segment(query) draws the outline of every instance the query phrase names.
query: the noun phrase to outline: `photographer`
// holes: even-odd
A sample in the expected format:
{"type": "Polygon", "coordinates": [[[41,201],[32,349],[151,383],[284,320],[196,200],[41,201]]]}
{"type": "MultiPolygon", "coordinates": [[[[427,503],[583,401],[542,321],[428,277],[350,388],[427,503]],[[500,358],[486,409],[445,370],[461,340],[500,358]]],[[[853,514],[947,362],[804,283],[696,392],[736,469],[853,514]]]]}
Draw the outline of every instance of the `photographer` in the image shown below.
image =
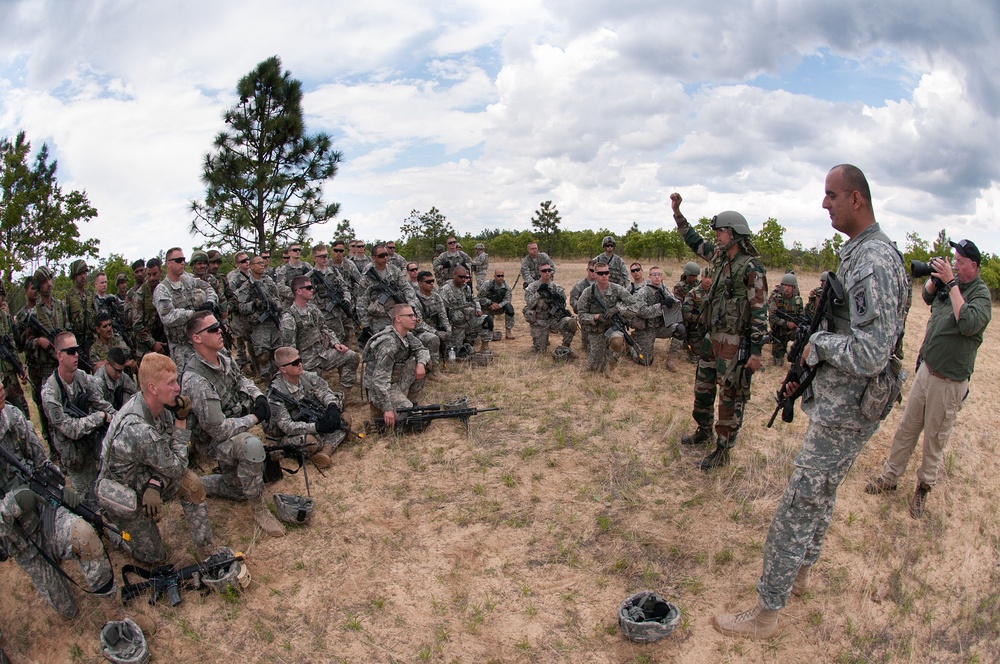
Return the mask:
{"type": "Polygon", "coordinates": [[[923,458],[917,474],[918,482],[910,506],[911,517],[921,518],[928,493],[935,483],[940,463],[957,415],[964,403],[978,350],[991,317],[991,300],[989,289],[980,277],[981,253],[972,241],[949,242],[956,252],[954,272],[948,261],[938,257],[929,261],[932,279],[928,279],[922,292],[924,302],[931,306],[931,314],[920,351],[916,376],[881,474],[866,485],[865,492],[872,495],[896,490],[898,478],[905,470],[920,434],[924,432],[923,458]]]}

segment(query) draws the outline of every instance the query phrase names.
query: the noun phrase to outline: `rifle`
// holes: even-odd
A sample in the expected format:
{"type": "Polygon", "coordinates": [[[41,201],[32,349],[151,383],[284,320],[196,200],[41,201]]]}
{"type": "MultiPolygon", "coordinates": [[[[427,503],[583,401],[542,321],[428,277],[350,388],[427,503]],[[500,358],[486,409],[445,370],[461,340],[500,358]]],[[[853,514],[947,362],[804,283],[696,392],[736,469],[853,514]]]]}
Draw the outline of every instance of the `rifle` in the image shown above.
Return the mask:
{"type": "MultiPolygon", "coordinates": [[[[628,345],[638,356],[640,360],[644,359],[644,356],[634,340],[628,332],[627,325],[618,311],[615,311],[610,317],[611,325],[605,333],[605,337],[610,337],[610,334],[615,331],[621,332],[624,340],[628,345]]],[[[597,292],[596,283],[590,288],[593,288],[593,300],[600,308],[602,314],[607,314],[608,309],[597,292]]]]}
{"type": "Polygon", "coordinates": [[[182,586],[186,589],[195,590],[204,587],[203,578],[207,573],[212,575],[221,570],[227,570],[235,562],[245,562],[246,558],[243,553],[237,552],[230,556],[223,553],[214,554],[203,562],[177,569],[172,564],[162,565],[149,570],[131,564],[122,566],[122,576],[123,586],[121,592],[122,605],[126,605],[147,589],[152,589],[149,601],[149,605],[155,605],[160,597],[166,593],[172,607],[182,603],[179,590],[182,586]],[[135,582],[129,582],[128,575],[134,575],[146,580],[135,582]]]}
{"type": "Polygon", "coordinates": [[[257,322],[262,323],[268,320],[273,321],[280,331],[281,325],[281,316],[274,304],[266,295],[262,288],[259,280],[256,281],[250,280],[251,294],[254,301],[262,304],[264,309],[257,317],[257,322]]]}
{"type": "MultiPolygon", "coordinates": [[[[315,398],[307,395],[300,399],[296,399],[270,386],[265,396],[269,401],[273,399],[285,405],[292,419],[296,421],[314,423],[322,418],[327,408],[315,398]]],[[[360,439],[364,439],[364,434],[353,432],[346,428],[346,433],[355,435],[360,439]]]]}
{"type": "Polygon", "coordinates": [[[384,280],[372,269],[365,274],[374,275],[375,282],[372,288],[380,294],[377,300],[378,304],[384,307],[390,297],[398,304],[407,304],[407,300],[399,293],[398,289],[384,280]]]}
{"type": "Polygon", "coordinates": [[[112,295],[102,297],[95,296],[95,298],[101,300],[104,306],[104,310],[108,312],[112,327],[119,335],[128,347],[132,354],[133,359],[135,356],[135,345],[130,336],[125,325],[118,307],[117,298],[112,295]]]}
{"type": "Polygon", "coordinates": [[[351,319],[360,331],[361,326],[356,312],[347,300],[342,296],[340,292],[330,286],[323,274],[315,270],[312,272],[314,284],[319,285],[324,297],[327,301],[325,308],[329,313],[333,313],[335,307],[341,309],[342,312],[351,319]]]}
{"type": "Polygon", "coordinates": [[[126,541],[131,541],[131,536],[105,520],[102,514],[94,510],[82,502],[75,507],[70,507],[63,502],[63,489],[65,485],[65,479],[62,473],[50,462],[46,462],[40,467],[32,469],[19,459],[4,446],[0,445],[0,456],[10,464],[13,469],[25,482],[33,492],[53,508],[63,507],[82,518],[94,527],[98,534],[103,535],[108,531],[116,534],[126,541]]]}
{"type": "MultiPolygon", "coordinates": [[[[439,404],[428,405],[396,410],[397,417],[394,428],[415,433],[420,433],[430,425],[433,420],[442,419],[460,419],[468,432],[469,419],[473,416],[484,412],[501,410],[497,407],[492,407],[480,409],[470,407],[445,409],[439,404]]],[[[383,434],[388,430],[383,417],[375,417],[374,420],[365,421],[365,431],[369,434],[375,432],[383,434]]]]}
{"type": "Polygon", "coordinates": [[[7,361],[14,369],[16,374],[24,380],[26,376],[24,367],[19,358],[11,338],[9,335],[2,335],[0,338],[0,359],[7,361]]]}
{"type": "MultiPolygon", "coordinates": [[[[28,312],[25,321],[31,329],[35,331],[37,335],[43,336],[48,339],[51,345],[50,351],[55,357],[55,336],[62,331],[58,329],[50,331],[45,327],[33,312],[28,312]]],[[[90,361],[88,356],[83,353],[78,353],[78,366],[88,374],[92,374],[94,369],[93,365],[90,361]]]]}
{"type": "Polygon", "coordinates": [[[564,301],[560,302],[552,289],[548,288],[542,290],[540,286],[539,291],[549,304],[549,314],[560,320],[567,317],[572,317],[572,314],[566,309],[564,301]]]}
{"type": "Polygon", "coordinates": [[[830,272],[826,283],[820,295],[815,311],[811,320],[804,316],[797,317],[808,323],[797,325],[795,339],[788,353],[790,367],[776,394],[776,406],[768,423],[768,428],[772,427],[779,410],[782,414],[782,420],[787,423],[792,422],[794,417],[794,403],[809,387],[819,367],[803,366],[801,362],[802,354],[813,333],[817,331],[824,320],[833,323],[832,305],[842,305],[845,300],[845,290],[834,272],[830,272]],[[791,384],[797,384],[796,390],[786,396],[786,388],[791,384]]]}

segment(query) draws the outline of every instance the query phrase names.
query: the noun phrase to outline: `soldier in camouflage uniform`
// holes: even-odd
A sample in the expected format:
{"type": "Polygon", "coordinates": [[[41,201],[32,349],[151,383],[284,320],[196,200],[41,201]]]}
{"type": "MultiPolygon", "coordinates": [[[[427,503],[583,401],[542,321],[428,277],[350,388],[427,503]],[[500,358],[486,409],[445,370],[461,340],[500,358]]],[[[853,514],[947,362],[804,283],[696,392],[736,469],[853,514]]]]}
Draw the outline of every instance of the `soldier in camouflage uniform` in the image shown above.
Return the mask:
{"type": "Polygon", "coordinates": [[[540,279],[539,269],[543,262],[553,268],[553,275],[556,268],[554,263],[550,257],[544,252],[539,251],[537,243],[531,241],[527,246],[527,255],[521,260],[520,271],[523,288],[526,290],[531,283],[540,279]]]}
{"type": "Polygon", "coordinates": [[[602,241],[604,252],[594,257],[595,263],[608,265],[611,272],[610,282],[627,289],[629,281],[629,272],[623,259],[615,253],[616,243],[614,236],[605,236],[602,241]]]}
{"type": "MultiPolygon", "coordinates": [[[[42,387],[58,366],[55,349],[47,337],[39,334],[27,324],[28,314],[20,329],[25,342],[25,355],[33,354],[35,362],[33,369],[30,363],[28,373],[33,389],[33,398],[38,408],[43,436],[49,445],[50,455],[54,460],[59,461],[59,451],[54,444],[48,421],[42,414],[43,410],[42,387]]],[[[49,332],[68,329],[69,323],[65,305],[52,297],[52,276],[48,268],[41,267],[33,274],[33,286],[38,296],[36,303],[30,312],[49,332]]]]}
{"type": "Polygon", "coordinates": [[[487,314],[494,317],[502,315],[505,317],[505,339],[513,340],[512,330],[515,324],[514,313],[514,308],[511,301],[513,293],[510,287],[505,281],[505,275],[502,268],[497,268],[494,272],[494,279],[485,283],[480,277],[479,300],[482,311],[487,314]]]}
{"type": "MultiPolygon", "coordinates": [[[[0,358],[0,376],[8,397],[7,402],[20,409],[25,416],[29,416],[27,404],[20,381],[29,379],[22,363],[20,373],[16,368],[13,363],[5,359],[0,358]]],[[[0,284],[0,343],[4,344],[8,352],[16,358],[19,348],[22,344],[19,338],[18,329],[13,318],[9,312],[9,308],[6,298],[6,289],[0,284]]]]}
{"type": "Polygon", "coordinates": [[[190,398],[181,396],[174,363],[169,357],[151,353],[143,362],[139,370],[140,393],[133,396],[116,415],[103,442],[100,473],[101,495],[109,494],[117,505],[123,503],[115,491],[132,495],[122,496],[137,504],[133,510],[107,508],[116,524],[131,535],[131,540],[123,544],[133,558],[151,565],[166,562],[167,556],[157,524],[162,503],[175,497],[179,500],[188,530],[199,552],[199,560],[215,553],[214,538],[208,515],[205,489],[199,476],[189,468],[188,459],[191,434],[186,421],[191,405],[190,398]]]}
{"type": "Polygon", "coordinates": [[[489,261],[489,256],[485,250],[485,245],[482,243],[477,243],[474,248],[475,252],[475,256],[472,260],[473,266],[473,272],[475,279],[475,286],[478,294],[489,281],[488,275],[489,261]]]}
{"type": "Polygon", "coordinates": [[[432,262],[433,267],[438,283],[443,285],[451,281],[456,268],[460,266],[464,268],[470,276],[473,268],[473,262],[470,256],[457,247],[457,240],[453,237],[449,237],[447,241],[447,250],[435,258],[432,262]]]}
{"type": "MultiPolygon", "coordinates": [[[[97,315],[97,329],[91,347],[91,358],[95,372],[107,362],[109,352],[113,348],[120,348],[127,356],[131,354],[129,347],[113,328],[109,314],[102,312],[97,315]]],[[[126,359],[126,368],[132,372],[137,371],[137,363],[131,359],[126,359]]]]}
{"type": "MultiPolygon", "coordinates": [[[[2,462],[0,467],[0,542],[7,552],[29,576],[36,589],[55,611],[68,618],[77,617],[78,610],[67,579],[56,570],[28,540],[32,540],[57,561],[77,560],[87,584],[98,596],[114,598],[115,590],[112,568],[99,537],[91,525],[62,506],[55,509],[54,528],[50,534],[42,526],[45,512],[53,508],[30,491],[8,463],[2,462]]],[[[0,385],[0,445],[30,467],[37,468],[48,462],[41,444],[31,423],[14,407],[5,403],[5,393],[0,385]]],[[[63,500],[69,504],[79,503],[79,497],[69,485],[63,492],[63,500]]]]}
{"type": "Polygon", "coordinates": [[[471,276],[466,268],[459,266],[453,269],[452,279],[440,289],[440,294],[448,314],[452,329],[450,343],[457,351],[466,345],[473,346],[478,338],[481,343],[480,351],[486,351],[492,338],[493,320],[492,316],[484,315],[478,301],[473,295],[470,283],[471,276]]]}
{"type": "Polygon", "coordinates": [[[341,240],[336,240],[331,245],[332,256],[331,266],[348,286],[356,303],[362,282],[361,278],[361,274],[354,262],[346,259],[345,252],[345,243],[341,240]]]}
{"type": "Polygon", "coordinates": [[[414,310],[418,315],[419,322],[413,332],[430,353],[430,362],[427,366],[429,372],[434,374],[442,359],[442,349],[447,349],[450,342],[452,327],[443,301],[439,291],[435,290],[435,281],[432,273],[426,270],[418,272],[417,279],[420,288],[415,292],[419,303],[419,309],[414,310]]]}
{"type": "Polygon", "coordinates": [[[410,304],[416,312],[418,305],[417,299],[410,283],[404,273],[394,266],[387,264],[388,254],[383,245],[378,245],[373,248],[373,259],[363,272],[357,299],[357,311],[360,324],[365,331],[363,337],[368,338],[374,333],[391,324],[390,313],[395,304],[404,303],[410,304]]]}
{"type": "Polygon", "coordinates": [[[291,289],[291,283],[296,277],[308,275],[314,268],[310,265],[300,260],[302,250],[299,242],[289,246],[289,261],[276,269],[275,281],[281,296],[281,304],[283,309],[289,306],[294,298],[294,294],[291,289]]]}
{"type": "MultiPolygon", "coordinates": [[[[569,349],[573,338],[579,327],[577,320],[565,309],[566,299],[565,291],[555,283],[553,277],[554,267],[543,260],[539,268],[539,279],[531,283],[524,293],[525,303],[523,314],[530,327],[533,352],[543,354],[547,351],[549,331],[554,330],[562,333],[562,341],[561,348],[569,349]]],[[[572,357],[571,350],[568,357],[572,357]]]]}
{"type": "Polygon", "coordinates": [[[395,409],[412,408],[423,388],[427,365],[430,361],[430,354],[412,331],[416,323],[416,316],[409,304],[399,304],[392,309],[392,324],[373,336],[364,349],[364,383],[373,416],[382,416],[387,427],[395,424],[395,409]]]}
{"type": "Polygon", "coordinates": [[[131,264],[134,280],[134,284],[129,290],[126,297],[126,302],[132,301],[131,300],[137,290],[142,287],[146,280],[146,271],[147,265],[145,259],[137,259],[131,264]]]}
{"type": "Polygon", "coordinates": [[[353,296],[349,286],[329,263],[329,251],[325,245],[319,244],[313,248],[314,269],[309,275],[315,288],[315,298],[314,303],[320,309],[329,328],[346,344],[349,338],[349,332],[356,327],[352,315],[356,316],[353,296]],[[342,304],[334,304],[334,297],[342,304]]]}
{"type": "Polygon", "coordinates": [[[696,378],[693,416],[698,425],[696,434],[682,437],[683,444],[700,444],[711,440],[714,409],[717,389],[719,394],[716,448],[701,463],[702,470],[728,465],[742,422],[744,406],[750,395],[751,374],[760,368],[762,347],[766,333],[767,289],[766,272],[750,239],[751,233],[745,218],[738,212],[726,211],[712,218],[717,246],[703,240],[680,213],[681,195],[674,192],[671,196],[675,222],[686,244],[698,255],[712,263],[714,278],[710,292],[703,303],[701,319],[706,326],[696,378]]]}
{"type": "Polygon", "coordinates": [[[701,319],[701,313],[704,302],[710,291],[712,282],[712,275],[711,268],[707,267],[702,271],[701,280],[699,284],[686,293],[682,307],[682,312],[686,333],[685,344],[688,354],[688,361],[695,364],[699,361],[702,342],[706,334],[706,328],[701,319]]]}
{"type": "Polygon", "coordinates": [[[97,312],[94,294],[86,290],[89,268],[84,260],[80,259],[72,262],[70,269],[70,276],[74,287],[65,295],[64,302],[69,319],[69,327],[74,333],[82,345],[81,352],[84,359],[90,361],[90,348],[96,329],[96,318],[97,312]]]}
{"type": "Polygon", "coordinates": [[[697,263],[689,260],[684,266],[681,278],[673,287],[673,294],[676,299],[683,301],[687,294],[697,286],[700,282],[701,269],[697,263]]]}
{"type": "Polygon", "coordinates": [[[250,261],[250,271],[247,279],[243,281],[236,293],[238,303],[237,310],[250,321],[252,328],[250,335],[253,354],[256,360],[261,379],[269,380],[277,370],[272,358],[273,350],[281,345],[279,296],[277,287],[265,273],[265,262],[262,256],[253,256],[250,261]]]}
{"type": "Polygon", "coordinates": [[[84,499],[93,503],[101,441],[104,434],[106,424],[110,422],[116,412],[112,405],[105,400],[85,372],[77,368],[80,348],[72,332],[64,331],[55,336],[55,345],[59,368],[45,381],[42,391],[43,413],[48,422],[54,445],[59,452],[61,463],[73,485],[84,499]]]}
{"type": "Polygon", "coordinates": [[[301,355],[304,370],[321,373],[328,381],[334,371],[338,372],[340,384],[345,392],[349,392],[354,386],[360,359],[359,355],[340,342],[334,333],[327,327],[322,313],[311,301],[314,296],[314,288],[309,277],[299,276],[292,280],[291,289],[295,298],[281,319],[281,336],[283,345],[295,347],[301,355]]]}
{"type": "Polygon", "coordinates": [[[805,360],[817,373],[801,405],[810,418],[801,451],[794,460],[795,468],[774,515],[764,547],[763,571],[757,586],[758,604],[743,613],[717,615],[713,625],[723,634],[767,638],[776,632],[778,615],[791,593],[800,595],[808,590],[810,571],[819,556],[835,503],[837,488],[878,426],[885,408],[892,403],[888,393],[881,402],[865,404],[869,384],[888,369],[896,341],[903,330],[903,312],[909,284],[900,253],[875,222],[869,186],[862,172],[852,165],[834,166],[826,180],[823,207],[829,211],[833,228],[851,238],[842,247],[837,275],[847,295],[845,303],[833,306],[834,323],[832,330],[813,333],[805,360]]]}
{"type": "Polygon", "coordinates": [[[107,358],[91,377],[91,381],[99,392],[104,400],[108,402],[117,410],[138,391],[138,388],[130,375],[126,371],[127,362],[125,353],[121,348],[115,347],[110,350],[107,358]]]}
{"type": "MultiPolygon", "coordinates": [[[[17,313],[14,320],[16,333],[15,342],[18,351],[22,352],[24,357],[24,363],[33,399],[35,403],[37,412],[41,412],[40,389],[41,384],[40,363],[39,355],[42,349],[36,348],[33,340],[29,342],[27,330],[28,326],[27,321],[29,314],[33,314],[37,299],[34,277],[26,277],[23,283],[25,298],[25,304],[17,313]],[[39,391],[34,390],[37,384],[39,391]]],[[[47,424],[43,416],[40,419],[43,425],[43,437],[48,441],[47,424]]]]}
{"type": "MultiPolygon", "coordinates": [[[[578,302],[582,293],[596,282],[595,269],[596,261],[590,260],[587,264],[587,276],[576,283],[572,288],[569,295],[569,300],[570,306],[573,312],[579,315],[578,302]]],[[[581,328],[580,331],[582,347],[585,352],[588,351],[588,336],[586,331],[581,328]]]]}
{"type": "Polygon", "coordinates": [[[781,280],[780,289],[771,295],[768,305],[773,364],[778,367],[784,364],[788,343],[795,338],[797,324],[780,317],[776,312],[780,311],[789,316],[800,316],[803,312],[802,298],[794,293],[798,283],[794,274],[785,274],[781,280]]]}
{"type": "Polygon", "coordinates": [[[612,330],[612,315],[617,312],[627,321],[639,313],[636,298],[630,294],[624,286],[610,282],[611,268],[595,259],[595,284],[583,292],[578,301],[580,328],[586,328],[589,336],[588,347],[588,370],[594,372],[604,372],[610,376],[626,346],[623,333],[619,330],[612,330]]]}
{"type": "Polygon", "coordinates": [[[354,264],[360,274],[363,274],[366,268],[371,264],[372,260],[365,252],[365,242],[361,240],[356,240],[351,243],[351,250],[347,258],[354,264]]]}
{"type": "MultiPolygon", "coordinates": [[[[638,349],[630,348],[631,359],[638,364],[647,366],[652,365],[654,357],[654,343],[657,338],[664,339],[672,338],[677,326],[682,320],[681,303],[672,296],[663,284],[663,271],[659,266],[652,266],[650,272],[649,282],[635,293],[637,313],[632,322],[635,329],[632,335],[638,349]]],[[[665,367],[672,372],[677,370],[672,358],[673,354],[668,346],[665,367]]]]}
{"type": "Polygon", "coordinates": [[[388,241],[385,246],[386,250],[389,254],[388,259],[388,263],[400,269],[405,274],[408,261],[402,256],[396,252],[396,244],[392,241],[388,241]]]}
{"type": "Polygon", "coordinates": [[[813,317],[820,298],[822,294],[822,290],[826,285],[828,272],[824,271],[820,276],[820,286],[810,291],[805,309],[805,313],[809,318],[813,317]]]}
{"type": "Polygon", "coordinates": [[[154,257],[146,263],[144,283],[132,293],[129,304],[133,326],[133,336],[136,346],[135,353],[137,362],[141,362],[142,357],[149,352],[154,352],[166,355],[168,351],[167,335],[162,322],[154,304],[153,295],[160,282],[162,263],[159,258],[154,257]]]}
{"type": "Polygon", "coordinates": [[[184,331],[187,320],[198,310],[215,310],[219,307],[218,297],[214,288],[206,281],[188,274],[184,270],[184,257],[181,249],[176,247],[167,251],[166,258],[166,279],[160,282],[153,294],[153,302],[163,324],[170,346],[170,355],[176,364],[181,375],[188,360],[194,352],[184,331]]]}
{"type": "Polygon", "coordinates": [[[198,250],[193,252],[190,262],[190,266],[194,277],[208,283],[216,293],[216,306],[218,314],[222,317],[219,319],[226,323],[228,317],[227,314],[228,305],[225,290],[220,280],[217,275],[213,275],[210,268],[211,263],[208,252],[198,250]]]}
{"type": "Polygon", "coordinates": [[[266,398],[222,350],[221,325],[211,312],[197,312],[187,322],[187,332],[195,352],[181,381],[183,394],[191,399],[197,422],[192,431],[192,441],[199,454],[204,454],[216,461],[220,472],[202,477],[202,483],[208,496],[250,502],[257,523],[267,534],[277,537],[284,535],[286,529],[265,506],[263,494],[263,465],[265,454],[262,440],[248,431],[252,426],[269,421],[270,408],[266,398]]]}
{"type": "Polygon", "coordinates": [[[634,295],[650,282],[649,280],[645,278],[643,268],[641,264],[637,262],[634,262],[629,265],[630,281],[627,287],[630,294],[634,295]]]}
{"type": "Polygon", "coordinates": [[[345,437],[350,422],[341,414],[344,406],[344,393],[332,391],[326,381],[316,373],[305,370],[299,352],[291,346],[281,346],[274,352],[279,371],[271,381],[267,395],[272,413],[267,428],[269,435],[278,439],[280,445],[292,445],[305,449],[316,468],[327,468],[331,466],[333,453],[345,437]],[[273,395],[275,391],[297,401],[310,400],[322,408],[320,420],[311,422],[295,419],[286,403],[273,395]]]}
{"type": "Polygon", "coordinates": [[[247,252],[242,251],[235,253],[234,260],[237,267],[225,276],[227,306],[230,328],[234,336],[236,351],[234,358],[241,367],[248,367],[256,373],[256,361],[250,339],[253,326],[250,318],[239,310],[239,301],[237,293],[249,279],[249,267],[250,259],[247,252]]]}

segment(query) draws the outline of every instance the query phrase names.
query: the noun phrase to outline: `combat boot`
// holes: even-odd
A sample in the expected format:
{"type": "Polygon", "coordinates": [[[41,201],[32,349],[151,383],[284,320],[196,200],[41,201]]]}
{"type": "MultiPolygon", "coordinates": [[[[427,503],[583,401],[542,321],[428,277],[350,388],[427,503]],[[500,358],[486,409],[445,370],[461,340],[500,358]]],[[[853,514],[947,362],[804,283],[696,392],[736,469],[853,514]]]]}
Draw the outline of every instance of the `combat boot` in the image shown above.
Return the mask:
{"type": "Polygon", "coordinates": [[[480,352],[484,352],[488,351],[489,346],[489,342],[485,337],[481,339],[480,346],[480,352]]]}
{"type": "Polygon", "coordinates": [[[921,519],[924,507],[928,494],[931,490],[931,486],[919,480],[913,498],[910,503],[909,511],[911,516],[916,519],[921,519]]]}
{"type": "Polygon", "coordinates": [[[253,512],[256,523],[261,527],[264,532],[273,537],[282,537],[285,533],[285,527],[268,509],[261,498],[258,503],[253,509],[253,512]]]}
{"type": "Polygon", "coordinates": [[[715,617],[713,625],[717,631],[728,636],[741,636],[751,638],[769,638],[776,633],[779,610],[766,610],[758,598],[758,604],[752,609],[736,614],[722,614],[715,617]]]}
{"type": "Polygon", "coordinates": [[[324,469],[329,468],[332,464],[331,450],[330,446],[324,446],[322,449],[312,454],[310,458],[314,465],[318,469],[324,469]]]}
{"type": "Polygon", "coordinates": [[[505,339],[508,340],[514,340],[515,338],[513,334],[512,333],[511,329],[506,329],[505,334],[505,339]]]}
{"type": "Polygon", "coordinates": [[[700,469],[704,471],[710,470],[714,468],[727,466],[730,461],[730,453],[728,448],[718,443],[716,449],[704,458],[700,465],[700,469]]]}
{"type": "Polygon", "coordinates": [[[676,364],[674,360],[674,352],[668,352],[665,359],[665,367],[667,371],[672,372],[676,372],[677,368],[676,364]]]}
{"type": "Polygon", "coordinates": [[[875,495],[887,492],[897,491],[897,485],[888,483],[887,481],[880,476],[879,476],[867,482],[864,488],[864,493],[871,495],[875,495]]]}
{"type": "Polygon", "coordinates": [[[809,591],[811,583],[811,566],[803,564],[800,567],[793,583],[791,593],[799,598],[809,591]]]}
{"type": "Polygon", "coordinates": [[[698,445],[706,443],[711,439],[713,431],[711,427],[703,427],[699,426],[693,435],[683,435],[680,442],[684,445],[698,445]]]}

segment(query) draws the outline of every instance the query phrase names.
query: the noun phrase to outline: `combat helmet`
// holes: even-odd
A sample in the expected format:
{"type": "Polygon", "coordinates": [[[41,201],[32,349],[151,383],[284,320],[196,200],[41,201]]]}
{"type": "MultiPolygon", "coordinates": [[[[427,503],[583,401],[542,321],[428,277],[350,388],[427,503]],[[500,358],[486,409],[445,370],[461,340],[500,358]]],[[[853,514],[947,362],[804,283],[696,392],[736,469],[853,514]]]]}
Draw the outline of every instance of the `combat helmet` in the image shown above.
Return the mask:
{"type": "Polygon", "coordinates": [[[127,618],[121,621],[111,621],[105,624],[101,631],[101,654],[108,660],[117,664],[144,664],[149,661],[150,655],[147,643],[141,630],[136,623],[127,618]]]}
{"type": "Polygon", "coordinates": [[[684,276],[697,276],[701,273],[701,269],[697,263],[690,261],[685,264],[683,270],[684,276]]]}
{"type": "Polygon", "coordinates": [[[273,497],[276,515],[279,520],[285,523],[296,525],[300,525],[309,523],[313,511],[314,501],[311,497],[304,497],[296,495],[275,493],[273,497]]]}
{"type": "Polygon", "coordinates": [[[786,285],[797,286],[797,280],[794,274],[790,273],[787,273],[781,277],[781,285],[786,285]]]}
{"type": "Polygon", "coordinates": [[[70,277],[75,278],[79,274],[88,271],[88,267],[86,261],[82,259],[77,259],[71,263],[70,268],[70,277]]]}
{"type": "MultiPolygon", "coordinates": [[[[234,560],[231,565],[204,574],[201,579],[204,584],[216,592],[223,593],[231,586],[236,591],[249,585],[249,574],[241,576],[241,568],[245,567],[244,563],[239,560],[234,560]]],[[[233,551],[227,547],[221,547],[219,551],[205,560],[204,565],[209,566],[234,556],[233,551]]]]}
{"type": "Polygon", "coordinates": [[[733,211],[723,211],[711,219],[711,229],[716,230],[723,228],[728,228],[732,229],[733,233],[738,236],[749,237],[751,233],[747,220],[741,213],[733,211]]]}
{"type": "Polygon", "coordinates": [[[680,622],[680,612],[677,606],[667,601],[656,592],[644,591],[634,594],[623,601],[618,610],[618,624],[624,636],[633,642],[646,643],[653,642],[665,637],[674,631],[680,622]]]}

